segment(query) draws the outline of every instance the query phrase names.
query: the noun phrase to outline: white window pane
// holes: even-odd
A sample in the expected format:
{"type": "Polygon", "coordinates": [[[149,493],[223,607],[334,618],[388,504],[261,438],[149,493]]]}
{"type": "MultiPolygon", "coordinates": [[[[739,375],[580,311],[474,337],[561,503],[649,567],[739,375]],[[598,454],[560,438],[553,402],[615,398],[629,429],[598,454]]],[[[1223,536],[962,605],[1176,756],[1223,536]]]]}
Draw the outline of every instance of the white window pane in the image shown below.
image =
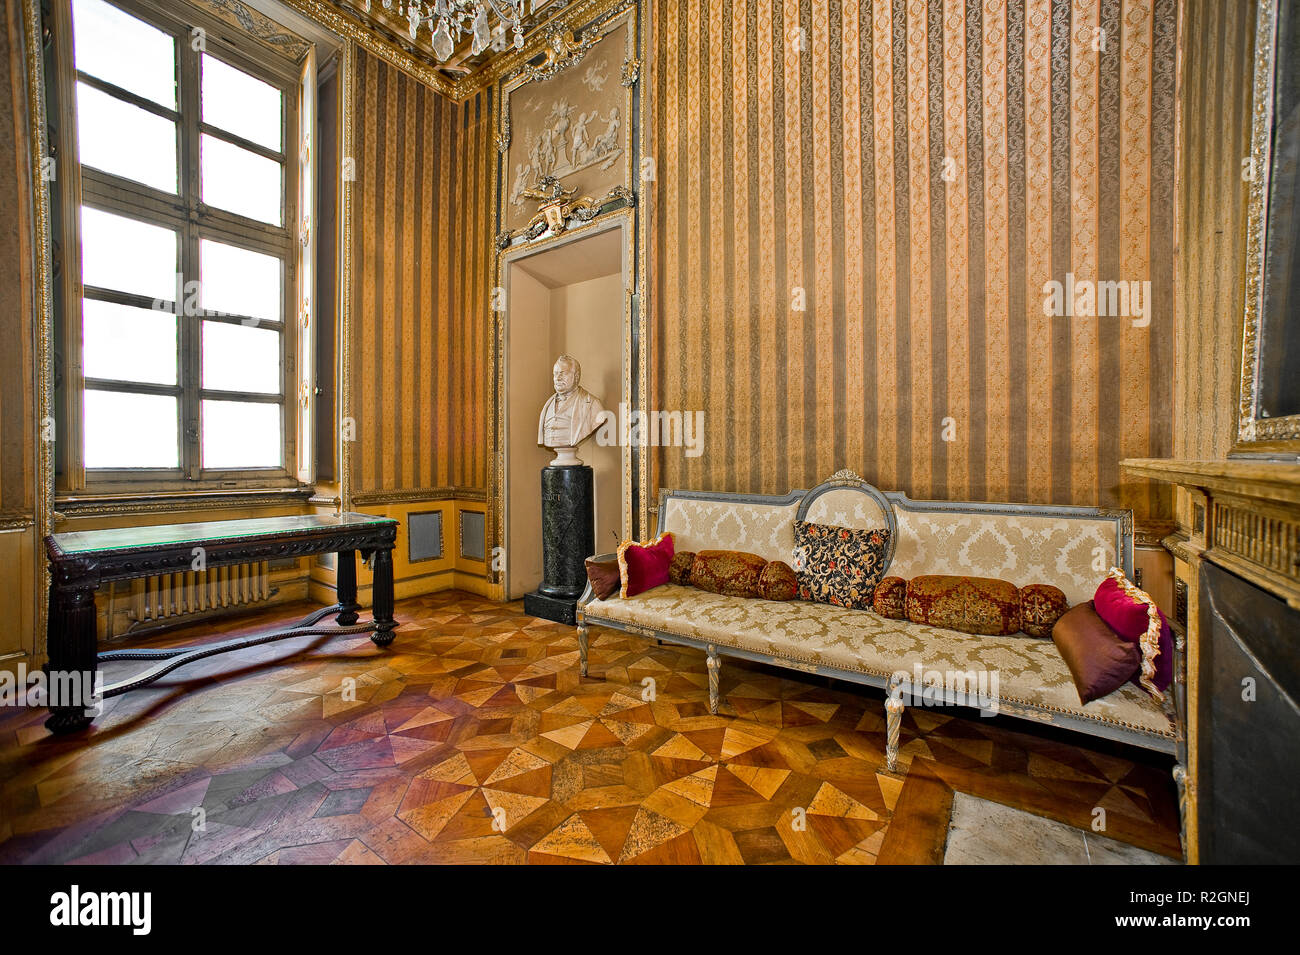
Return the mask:
{"type": "Polygon", "coordinates": [[[202,385],[203,389],[255,393],[279,394],[281,390],[280,332],[224,322],[204,321],[203,326],[202,385]]]}
{"type": "Polygon", "coordinates": [[[82,276],[84,285],[138,294],[162,302],[175,301],[177,281],[177,239],[173,230],[84,206],[81,215],[82,276]]]}
{"type": "Polygon", "coordinates": [[[208,239],[200,241],[201,305],[205,311],[276,321],[281,320],[282,302],[282,265],[278,257],[236,247],[208,239]]]}
{"type": "Polygon", "coordinates": [[[177,172],[175,123],[80,82],[77,88],[80,161],[84,164],[173,194],[177,192],[177,172]]]}
{"type": "Polygon", "coordinates": [[[83,299],[83,359],[85,376],[91,378],[175,385],[177,380],[176,316],[171,313],[145,309],[91,299],[83,299]]]}
{"type": "Polygon", "coordinates": [[[233,145],[208,134],[203,134],[201,145],[202,200],[209,205],[275,225],[282,225],[281,204],[282,177],[280,163],[233,145]]]}
{"type": "Polygon", "coordinates": [[[175,41],[172,36],[101,0],[73,0],[74,61],[77,69],[171,109],[176,109],[175,41]]]}
{"type": "Polygon", "coordinates": [[[207,469],[229,469],[259,467],[276,467],[281,465],[281,407],[276,404],[206,400],[202,403],[203,451],[203,467],[207,469]]]}
{"type": "Polygon", "coordinates": [[[274,87],[206,53],[202,57],[201,97],[203,121],[250,141],[277,151],[282,149],[282,93],[274,87]]]}
{"type": "Polygon", "coordinates": [[[179,466],[179,455],[177,425],[177,399],[173,397],[112,392],[88,389],[84,394],[84,432],[85,466],[89,468],[174,468],[179,466]]]}

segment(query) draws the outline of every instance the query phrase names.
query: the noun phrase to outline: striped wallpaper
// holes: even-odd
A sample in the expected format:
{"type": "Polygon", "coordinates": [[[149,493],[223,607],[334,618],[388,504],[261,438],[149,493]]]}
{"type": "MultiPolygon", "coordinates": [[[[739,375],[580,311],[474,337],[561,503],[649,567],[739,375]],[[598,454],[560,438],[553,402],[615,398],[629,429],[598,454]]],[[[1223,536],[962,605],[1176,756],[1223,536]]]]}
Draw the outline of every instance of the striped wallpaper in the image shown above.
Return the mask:
{"type": "Polygon", "coordinates": [[[651,5],[654,41],[649,92],[656,181],[650,186],[652,350],[655,408],[705,411],[705,454],[691,459],[675,448],[659,449],[651,485],[770,493],[813,484],[844,466],[913,497],[1119,505],[1134,508],[1139,520],[1171,517],[1167,489],[1121,482],[1122,457],[1167,455],[1172,449],[1175,0],[684,0],[651,5]],[[1080,281],[1151,281],[1150,325],[1142,329],[1122,318],[1045,317],[1043,284],[1070,274],[1080,281]]]}
{"type": "Polygon", "coordinates": [[[352,305],[353,402],[357,441],[353,449],[353,480],[356,493],[450,487],[454,481],[457,446],[464,429],[451,410],[459,382],[454,360],[457,309],[461,293],[454,265],[461,251],[455,228],[458,178],[458,107],[422,83],[360,50],[357,59],[353,257],[354,282],[352,305]]]}
{"type": "Polygon", "coordinates": [[[486,491],[490,432],[489,403],[491,336],[490,290],[495,284],[494,230],[496,202],[494,174],[497,160],[493,94],[490,89],[473,96],[457,107],[459,140],[464,172],[457,185],[458,216],[454,229],[460,264],[454,275],[460,307],[456,313],[456,373],[454,397],[455,423],[453,434],[453,483],[459,488],[486,491]]]}

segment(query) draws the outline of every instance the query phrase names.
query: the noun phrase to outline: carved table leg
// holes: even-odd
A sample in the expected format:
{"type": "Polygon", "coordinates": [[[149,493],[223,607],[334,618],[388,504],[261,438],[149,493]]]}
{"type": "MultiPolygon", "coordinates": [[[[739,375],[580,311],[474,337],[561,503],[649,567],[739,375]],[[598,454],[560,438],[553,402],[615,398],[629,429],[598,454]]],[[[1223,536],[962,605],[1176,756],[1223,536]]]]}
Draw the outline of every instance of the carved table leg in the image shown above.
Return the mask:
{"type": "Polygon", "coordinates": [[[890,772],[896,772],[899,752],[899,745],[901,729],[901,720],[904,709],[904,705],[897,683],[891,680],[888,690],[888,695],[885,705],[887,720],[886,769],[890,772]]]}
{"type": "Polygon", "coordinates": [[[337,623],[343,626],[348,626],[357,623],[360,606],[357,600],[356,565],[355,553],[352,549],[337,552],[337,571],[336,578],[338,603],[342,609],[336,618],[337,623]]]}
{"type": "Polygon", "coordinates": [[[371,639],[377,646],[386,647],[393,641],[396,624],[394,617],[394,588],[392,558],[392,548],[376,549],[374,554],[373,569],[373,615],[377,628],[371,639]]]}
{"type": "Polygon", "coordinates": [[[716,715],[718,711],[719,701],[720,666],[721,662],[715,647],[711,645],[707,649],[707,662],[709,681],[709,710],[712,715],[716,715]]]}
{"type": "Polygon", "coordinates": [[[589,644],[588,629],[585,623],[578,626],[577,632],[579,651],[580,675],[585,678],[588,674],[588,660],[589,644]]]}
{"type": "Polygon", "coordinates": [[[97,702],[94,698],[97,669],[97,643],[94,587],[84,586],[58,588],[52,584],[50,600],[48,687],[51,714],[45,722],[45,727],[55,734],[71,733],[88,727],[97,713],[97,702]]]}

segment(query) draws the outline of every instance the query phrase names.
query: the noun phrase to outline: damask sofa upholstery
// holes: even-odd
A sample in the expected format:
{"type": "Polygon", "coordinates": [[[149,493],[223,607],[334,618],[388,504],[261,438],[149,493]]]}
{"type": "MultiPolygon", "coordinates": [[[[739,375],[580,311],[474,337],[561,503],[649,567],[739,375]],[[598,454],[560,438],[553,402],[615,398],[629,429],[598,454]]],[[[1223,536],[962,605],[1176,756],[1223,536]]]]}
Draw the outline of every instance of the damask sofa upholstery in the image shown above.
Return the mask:
{"type": "MultiPolygon", "coordinates": [[[[721,656],[731,656],[886,688],[886,767],[896,769],[904,696],[951,705],[977,704],[979,708],[1170,753],[1177,752],[1173,710],[1131,683],[1090,704],[1081,704],[1070,673],[1050,638],[976,635],[879,616],[875,612],[802,601],[770,601],[721,595],[669,583],[630,598],[595,599],[589,588],[579,601],[577,614],[581,672],[587,676],[590,627],[603,626],[702,649],[708,654],[710,711],[718,712],[721,656]],[[975,693],[981,675],[997,674],[975,693]]],[[[899,492],[883,493],[848,471],[813,489],[778,497],[685,491],[661,491],[658,532],[672,531],[677,551],[740,550],[791,563],[796,519],[855,528],[888,527],[892,533],[887,574],[909,578],[925,574],[957,574],[1005,579],[1018,587],[1042,582],[1060,587],[1072,606],[1090,599],[1106,567],[1119,566],[1132,576],[1132,519],[1130,511],[1078,507],[912,501],[899,492]]]]}

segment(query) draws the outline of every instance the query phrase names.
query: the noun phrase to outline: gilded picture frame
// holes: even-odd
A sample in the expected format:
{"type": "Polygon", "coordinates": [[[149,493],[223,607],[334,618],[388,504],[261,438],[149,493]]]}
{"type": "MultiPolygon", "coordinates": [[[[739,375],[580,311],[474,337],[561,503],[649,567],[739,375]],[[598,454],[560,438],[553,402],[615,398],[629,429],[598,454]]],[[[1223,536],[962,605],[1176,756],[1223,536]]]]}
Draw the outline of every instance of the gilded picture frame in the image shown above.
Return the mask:
{"type": "MultiPolygon", "coordinates": [[[[1270,272],[1269,249],[1276,249],[1297,226],[1296,216],[1292,215],[1289,202],[1269,202],[1276,188],[1283,188],[1276,165],[1300,144],[1293,135],[1278,143],[1294,123],[1279,123],[1276,111],[1280,70],[1300,71],[1300,63],[1287,63],[1285,38],[1279,39],[1281,0],[1259,0],[1256,19],[1251,126],[1251,153],[1246,167],[1248,184],[1245,289],[1237,436],[1232,451],[1233,456],[1281,455],[1288,457],[1300,456],[1300,414],[1284,403],[1280,410],[1291,413],[1270,413],[1269,406],[1278,402],[1269,395],[1279,387],[1276,367],[1281,348],[1300,345],[1300,322],[1290,321],[1294,328],[1282,335],[1287,319],[1277,302],[1286,302],[1286,270],[1276,265],[1270,272]]],[[[1288,16],[1300,16],[1300,9],[1287,11],[1288,16]]]]}

